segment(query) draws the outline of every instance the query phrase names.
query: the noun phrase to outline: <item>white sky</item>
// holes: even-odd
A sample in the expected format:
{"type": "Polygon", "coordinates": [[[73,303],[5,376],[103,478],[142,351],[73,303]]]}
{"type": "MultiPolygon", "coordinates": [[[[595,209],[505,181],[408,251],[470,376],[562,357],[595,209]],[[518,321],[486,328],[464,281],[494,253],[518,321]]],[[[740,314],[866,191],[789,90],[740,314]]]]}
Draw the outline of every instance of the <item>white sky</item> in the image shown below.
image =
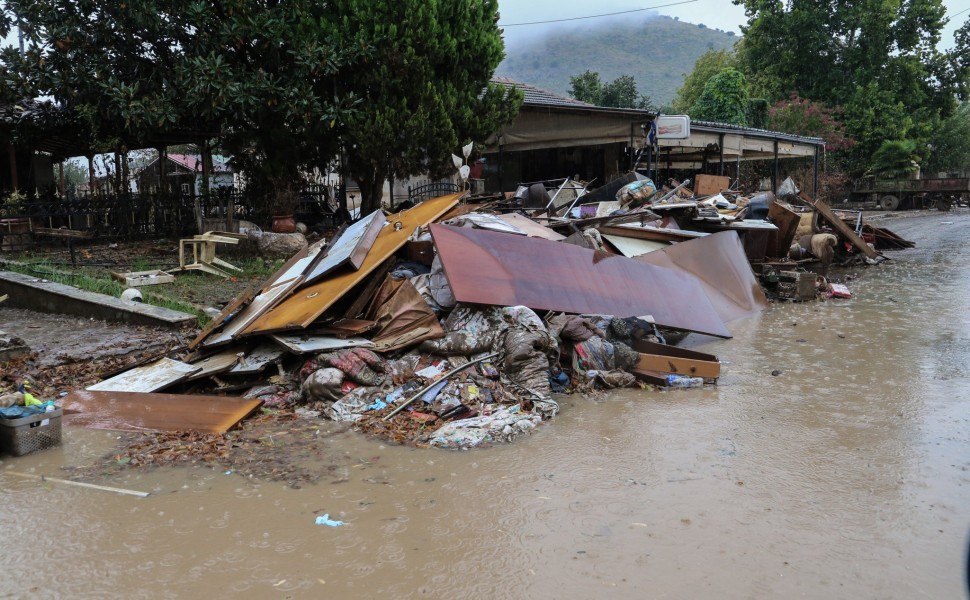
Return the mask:
{"type": "MultiPolygon", "coordinates": [[[[729,0],[646,0],[638,2],[633,0],[599,0],[595,3],[588,0],[499,0],[501,17],[500,25],[516,23],[572,18],[648,8],[668,4],[677,4],[647,11],[618,15],[612,19],[639,19],[641,15],[660,14],[679,18],[683,21],[696,24],[702,23],[711,28],[740,33],[740,26],[746,22],[743,8],[735,5],[729,0]]],[[[562,27],[575,28],[590,24],[600,24],[609,21],[609,16],[545,25],[508,27],[505,31],[507,41],[511,43],[562,27]]],[[[941,49],[950,49],[953,45],[953,32],[970,17],[970,0],[943,0],[949,16],[956,15],[944,30],[942,36],[941,49]]],[[[17,40],[15,31],[3,41],[4,45],[15,45],[17,40]]]]}
{"type": "MultiPolygon", "coordinates": [[[[740,33],[740,26],[747,23],[743,8],[735,5],[729,0],[697,0],[685,3],[681,0],[599,0],[595,3],[588,0],[499,0],[500,12],[499,25],[579,17],[654,7],[662,5],[680,3],[674,6],[613,17],[615,19],[639,19],[641,15],[658,14],[676,17],[689,23],[703,24],[711,28],[740,33]]],[[[553,31],[561,27],[576,28],[588,24],[601,23],[610,19],[606,17],[544,25],[505,27],[506,39],[511,44],[541,32],[553,31]]],[[[949,15],[957,15],[942,33],[941,50],[953,47],[953,32],[970,18],[970,11],[957,14],[970,8],[970,0],[943,0],[949,15]]]]}

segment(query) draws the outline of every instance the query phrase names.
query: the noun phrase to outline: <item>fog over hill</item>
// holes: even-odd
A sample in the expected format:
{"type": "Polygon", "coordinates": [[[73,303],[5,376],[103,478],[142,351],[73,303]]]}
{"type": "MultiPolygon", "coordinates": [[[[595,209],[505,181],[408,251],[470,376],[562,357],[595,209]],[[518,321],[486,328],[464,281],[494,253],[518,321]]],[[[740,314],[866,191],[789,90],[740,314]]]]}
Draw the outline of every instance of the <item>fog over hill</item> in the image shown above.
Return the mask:
{"type": "Polygon", "coordinates": [[[608,82],[622,75],[633,75],[640,93],[650,96],[656,106],[669,103],[674,97],[686,74],[690,72],[697,58],[710,49],[730,49],[739,38],[732,33],[720,31],[716,23],[692,24],[664,16],[627,16],[620,18],[597,20],[595,24],[559,24],[522,31],[506,30],[506,57],[497,70],[496,75],[504,76],[567,96],[571,78],[588,70],[599,72],[602,81],[608,82]]]}

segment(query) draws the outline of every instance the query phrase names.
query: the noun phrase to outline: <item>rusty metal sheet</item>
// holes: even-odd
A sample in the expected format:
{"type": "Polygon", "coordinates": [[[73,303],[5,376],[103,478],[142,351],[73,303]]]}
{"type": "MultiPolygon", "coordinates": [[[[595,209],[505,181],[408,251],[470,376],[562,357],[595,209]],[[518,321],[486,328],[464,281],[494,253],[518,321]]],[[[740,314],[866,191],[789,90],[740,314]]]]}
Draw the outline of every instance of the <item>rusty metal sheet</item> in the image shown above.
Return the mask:
{"type": "Polygon", "coordinates": [[[458,203],[463,196],[462,192],[425,201],[412,208],[387,217],[387,224],[381,231],[366,257],[359,270],[333,273],[319,282],[300,290],[263,315],[245,330],[245,334],[263,333],[308,327],[331,306],[374,271],[403,246],[414,231],[432,222],[458,203]]]}
{"type": "Polygon", "coordinates": [[[738,235],[731,231],[724,231],[700,238],[676,244],[664,249],[639,256],[635,260],[648,264],[675,269],[696,276],[721,319],[728,322],[759,312],[769,304],[751,268],[738,235]]]}
{"type": "Polygon", "coordinates": [[[553,310],[579,314],[590,313],[607,314],[622,317],[651,315],[658,325],[726,338],[732,337],[695,277],[684,272],[647,264],[621,256],[603,256],[591,250],[572,245],[538,239],[434,224],[430,228],[447,276],[457,301],[502,306],[524,305],[537,310],[553,310]]]}
{"type": "Polygon", "coordinates": [[[142,392],[154,392],[181,381],[200,371],[201,367],[188,364],[167,358],[163,358],[150,364],[132,369],[121,374],[88,387],[87,390],[94,391],[119,391],[142,392]]]}
{"type": "Polygon", "coordinates": [[[65,423],[72,426],[123,431],[196,431],[208,433],[224,433],[250,414],[262,404],[262,400],[233,397],[107,391],[77,390],[62,399],[65,423]]]}

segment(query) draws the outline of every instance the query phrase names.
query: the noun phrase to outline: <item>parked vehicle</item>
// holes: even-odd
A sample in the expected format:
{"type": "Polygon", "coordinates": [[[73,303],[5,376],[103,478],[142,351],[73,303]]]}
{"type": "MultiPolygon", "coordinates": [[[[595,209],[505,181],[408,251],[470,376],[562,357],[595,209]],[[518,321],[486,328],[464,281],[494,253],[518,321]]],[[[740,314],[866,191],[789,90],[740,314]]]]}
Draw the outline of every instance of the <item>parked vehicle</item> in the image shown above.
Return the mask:
{"type": "Polygon", "coordinates": [[[936,208],[942,211],[949,211],[954,204],[966,203],[970,196],[970,178],[960,178],[892,179],[877,179],[868,176],[860,182],[851,194],[854,201],[868,201],[874,203],[880,208],[887,211],[914,208],[936,208]]]}

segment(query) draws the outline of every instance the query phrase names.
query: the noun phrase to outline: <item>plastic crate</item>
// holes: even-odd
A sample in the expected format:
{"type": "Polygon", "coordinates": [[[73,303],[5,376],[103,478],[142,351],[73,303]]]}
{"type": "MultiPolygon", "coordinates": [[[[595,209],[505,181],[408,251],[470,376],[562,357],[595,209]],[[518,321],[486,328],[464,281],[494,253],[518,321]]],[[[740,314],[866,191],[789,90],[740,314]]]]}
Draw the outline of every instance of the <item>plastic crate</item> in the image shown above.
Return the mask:
{"type": "Polygon", "coordinates": [[[8,419],[0,418],[0,453],[10,454],[14,456],[22,456],[40,450],[44,450],[61,444],[61,418],[63,413],[62,409],[58,408],[53,411],[16,419],[8,419]]]}

